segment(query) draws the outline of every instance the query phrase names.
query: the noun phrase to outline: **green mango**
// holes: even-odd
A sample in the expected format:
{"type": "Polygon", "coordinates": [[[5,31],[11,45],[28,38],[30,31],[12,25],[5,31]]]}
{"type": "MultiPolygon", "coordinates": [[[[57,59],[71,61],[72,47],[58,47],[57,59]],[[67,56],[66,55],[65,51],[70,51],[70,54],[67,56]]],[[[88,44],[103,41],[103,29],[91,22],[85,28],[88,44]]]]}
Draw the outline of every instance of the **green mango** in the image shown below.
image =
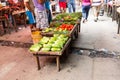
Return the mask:
{"type": "Polygon", "coordinates": [[[53,37],[58,37],[60,35],[58,34],[53,34],[53,37]]]}
{"type": "Polygon", "coordinates": [[[59,48],[62,46],[59,44],[52,44],[52,49],[54,47],[59,48]]]}
{"type": "Polygon", "coordinates": [[[49,41],[49,37],[43,37],[39,42],[40,44],[44,44],[48,42],[49,41]]]}
{"type": "Polygon", "coordinates": [[[52,46],[52,44],[43,44],[43,47],[46,48],[51,48],[52,46]]]}
{"type": "Polygon", "coordinates": [[[51,51],[60,51],[62,49],[60,48],[51,48],[51,51]]]}
{"type": "Polygon", "coordinates": [[[51,48],[42,48],[41,51],[46,51],[44,52],[50,51],[51,48]]]}
{"type": "Polygon", "coordinates": [[[40,44],[36,44],[32,45],[29,49],[31,51],[35,52],[39,51],[39,49],[43,46],[40,44]]]}

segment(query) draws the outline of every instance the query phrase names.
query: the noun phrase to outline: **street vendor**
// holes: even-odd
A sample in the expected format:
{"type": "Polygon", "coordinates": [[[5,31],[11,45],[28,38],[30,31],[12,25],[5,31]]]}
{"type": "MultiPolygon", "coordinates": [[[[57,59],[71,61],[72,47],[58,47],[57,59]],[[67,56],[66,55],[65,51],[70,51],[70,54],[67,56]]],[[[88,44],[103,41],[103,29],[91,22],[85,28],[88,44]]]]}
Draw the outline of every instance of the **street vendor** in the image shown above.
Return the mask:
{"type": "Polygon", "coordinates": [[[49,24],[48,25],[48,20],[45,6],[45,0],[33,0],[33,3],[35,7],[35,11],[36,23],[36,27],[39,31],[40,30],[47,28],[49,24]]]}

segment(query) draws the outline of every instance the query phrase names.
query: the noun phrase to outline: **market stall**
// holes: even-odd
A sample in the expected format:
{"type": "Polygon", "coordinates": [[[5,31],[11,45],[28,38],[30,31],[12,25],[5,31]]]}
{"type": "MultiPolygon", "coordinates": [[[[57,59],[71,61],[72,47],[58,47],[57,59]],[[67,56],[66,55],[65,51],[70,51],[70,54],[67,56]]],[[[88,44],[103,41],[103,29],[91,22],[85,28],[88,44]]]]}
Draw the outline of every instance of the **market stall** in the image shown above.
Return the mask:
{"type": "MultiPolygon", "coordinates": [[[[54,56],[56,57],[57,69],[59,72],[60,68],[60,56],[61,56],[66,53],[68,53],[68,51],[70,47],[70,42],[78,37],[78,33],[80,32],[80,27],[81,17],[81,13],[79,12],[77,13],[66,13],[57,15],[56,18],[53,19],[52,23],[51,23],[49,28],[47,28],[44,30],[42,30],[40,34],[42,35],[41,39],[38,42],[31,46],[29,50],[30,50],[30,54],[31,52],[36,58],[37,63],[38,67],[38,71],[40,68],[40,64],[39,57],[42,56],[54,56]]],[[[40,32],[36,33],[39,34],[39,33],[40,32]]]]}

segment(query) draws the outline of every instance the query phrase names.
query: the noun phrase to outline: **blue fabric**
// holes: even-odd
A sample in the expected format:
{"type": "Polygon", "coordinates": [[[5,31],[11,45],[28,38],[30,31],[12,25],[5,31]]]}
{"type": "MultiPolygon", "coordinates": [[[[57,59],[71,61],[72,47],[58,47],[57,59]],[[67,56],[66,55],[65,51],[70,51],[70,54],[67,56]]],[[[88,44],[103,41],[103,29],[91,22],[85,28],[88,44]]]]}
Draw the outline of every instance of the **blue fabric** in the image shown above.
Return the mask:
{"type": "Polygon", "coordinates": [[[89,4],[88,6],[82,5],[82,15],[84,19],[87,19],[89,14],[90,6],[89,4]]]}
{"type": "Polygon", "coordinates": [[[52,20],[52,15],[50,10],[49,9],[47,13],[48,21],[49,25],[52,20]]]}
{"type": "Polygon", "coordinates": [[[68,4],[68,6],[69,13],[73,12],[71,11],[75,12],[75,3],[73,2],[68,2],[67,6],[68,4]]]}
{"type": "Polygon", "coordinates": [[[68,3],[75,3],[75,0],[68,0],[68,3]]]}
{"type": "Polygon", "coordinates": [[[28,16],[29,24],[34,24],[35,23],[35,19],[31,11],[26,11],[26,15],[28,16]]]}
{"type": "Polygon", "coordinates": [[[46,9],[50,10],[50,1],[48,0],[46,0],[45,5],[46,9]]]}
{"type": "Polygon", "coordinates": [[[50,8],[50,1],[48,0],[46,0],[45,5],[45,6],[48,11],[47,11],[48,23],[49,23],[49,25],[52,20],[52,16],[50,8]]]}

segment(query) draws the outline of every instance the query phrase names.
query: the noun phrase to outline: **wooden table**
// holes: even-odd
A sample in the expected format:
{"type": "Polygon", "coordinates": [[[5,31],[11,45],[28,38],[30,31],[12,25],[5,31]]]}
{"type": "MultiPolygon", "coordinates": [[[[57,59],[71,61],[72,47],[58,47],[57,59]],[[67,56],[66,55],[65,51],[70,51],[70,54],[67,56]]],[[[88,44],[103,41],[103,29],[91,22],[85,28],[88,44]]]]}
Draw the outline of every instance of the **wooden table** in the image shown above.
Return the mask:
{"type": "Polygon", "coordinates": [[[41,50],[37,52],[31,52],[36,58],[37,63],[38,67],[38,69],[39,71],[41,67],[40,66],[40,62],[39,57],[42,56],[55,56],[56,57],[57,71],[60,71],[60,56],[62,56],[65,52],[65,50],[67,54],[68,52],[68,50],[70,46],[71,38],[69,38],[67,42],[66,42],[64,46],[60,52],[51,52],[53,51],[45,52],[41,51],[41,50]]]}
{"type": "Polygon", "coordinates": [[[120,26],[120,6],[118,9],[117,7],[117,11],[118,17],[117,15],[118,19],[118,27],[117,34],[119,34],[120,26]]]}
{"type": "Polygon", "coordinates": [[[14,27],[12,25],[12,24],[9,19],[9,16],[11,16],[11,8],[8,6],[4,6],[0,8],[0,22],[2,22],[3,31],[5,32],[5,30],[9,31],[10,34],[10,28],[14,27]]]}
{"type": "Polygon", "coordinates": [[[18,28],[16,23],[16,19],[15,16],[17,15],[21,15],[19,14],[23,15],[24,25],[26,28],[26,17],[25,12],[27,11],[23,10],[16,10],[18,11],[13,11],[12,14],[13,19],[14,23],[14,26],[17,33],[18,28]]]}

